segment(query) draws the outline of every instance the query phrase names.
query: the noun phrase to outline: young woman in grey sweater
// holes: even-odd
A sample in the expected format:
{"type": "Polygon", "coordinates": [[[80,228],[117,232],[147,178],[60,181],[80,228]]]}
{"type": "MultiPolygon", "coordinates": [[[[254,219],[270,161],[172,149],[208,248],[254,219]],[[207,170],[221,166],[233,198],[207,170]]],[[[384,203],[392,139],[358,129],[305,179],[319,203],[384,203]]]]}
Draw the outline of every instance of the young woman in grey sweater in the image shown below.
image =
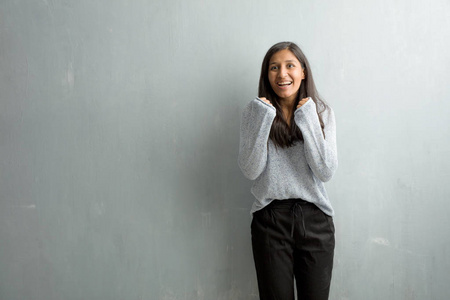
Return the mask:
{"type": "Polygon", "coordinates": [[[251,211],[253,217],[251,227],[253,253],[257,276],[260,300],[273,300],[277,299],[294,300],[294,278],[299,300],[328,300],[332,272],[335,243],[335,230],[333,220],[334,211],[323,183],[332,178],[337,168],[336,129],[334,111],[319,96],[314,83],[309,62],[299,47],[291,42],[282,42],[276,44],[269,49],[263,60],[259,84],[258,96],[246,105],[242,114],[240,132],[240,143],[238,163],[244,175],[254,181],[251,191],[255,198],[251,211]]]}

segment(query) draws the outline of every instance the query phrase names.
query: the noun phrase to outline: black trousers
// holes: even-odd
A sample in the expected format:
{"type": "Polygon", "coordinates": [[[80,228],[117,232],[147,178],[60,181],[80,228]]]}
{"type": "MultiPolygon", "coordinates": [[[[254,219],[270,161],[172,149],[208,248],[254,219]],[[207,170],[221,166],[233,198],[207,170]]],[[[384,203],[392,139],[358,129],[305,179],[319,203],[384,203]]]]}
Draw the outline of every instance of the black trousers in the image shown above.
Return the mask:
{"type": "Polygon", "coordinates": [[[251,225],[252,247],[258,282],[258,287],[261,300],[294,300],[294,276],[296,284],[298,300],[324,300],[328,299],[332,274],[335,240],[335,230],[332,218],[324,213],[314,204],[298,199],[273,200],[268,206],[254,213],[251,225]]]}

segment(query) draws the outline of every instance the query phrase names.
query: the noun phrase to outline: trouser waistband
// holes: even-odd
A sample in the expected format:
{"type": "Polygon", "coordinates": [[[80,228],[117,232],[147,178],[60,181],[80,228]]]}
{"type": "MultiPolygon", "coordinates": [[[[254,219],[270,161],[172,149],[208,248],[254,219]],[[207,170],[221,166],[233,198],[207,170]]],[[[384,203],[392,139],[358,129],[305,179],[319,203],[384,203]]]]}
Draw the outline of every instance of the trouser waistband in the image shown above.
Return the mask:
{"type": "Polygon", "coordinates": [[[295,204],[300,205],[303,207],[311,207],[316,208],[315,204],[304,200],[300,198],[292,198],[288,199],[275,199],[268,204],[266,208],[275,209],[289,209],[295,204]]]}
{"type": "Polygon", "coordinates": [[[295,220],[299,217],[298,212],[299,210],[301,218],[303,230],[303,237],[306,238],[306,228],[304,218],[304,214],[303,209],[309,207],[317,208],[315,204],[312,203],[299,198],[292,198],[290,199],[281,199],[283,200],[276,199],[271,202],[267,207],[268,210],[286,209],[290,210],[292,215],[291,230],[291,237],[293,237],[294,232],[295,220]]]}

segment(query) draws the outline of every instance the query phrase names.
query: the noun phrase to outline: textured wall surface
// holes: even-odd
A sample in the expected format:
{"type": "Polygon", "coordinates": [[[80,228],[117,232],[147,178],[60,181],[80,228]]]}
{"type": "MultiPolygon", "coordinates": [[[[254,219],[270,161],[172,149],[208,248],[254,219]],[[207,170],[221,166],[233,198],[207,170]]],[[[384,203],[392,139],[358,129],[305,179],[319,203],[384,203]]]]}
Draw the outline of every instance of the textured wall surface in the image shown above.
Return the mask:
{"type": "Polygon", "coordinates": [[[330,300],[449,299],[448,270],[450,266],[449,204],[450,194],[450,83],[450,2],[446,0],[318,1],[275,1],[201,0],[137,1],[1,0],[0,5],[0,300],[156,299],[258,299],[250,242],[251,182],[243,177],[238,167],[239,122],[243,106],[256,96],[260,64],[267,49],[276,42],[289,39],[301,45],[310,62],[319,92],[335,110],[338,133],[339,170],[326,187],[336,212],[337,247],[330,300]]]}

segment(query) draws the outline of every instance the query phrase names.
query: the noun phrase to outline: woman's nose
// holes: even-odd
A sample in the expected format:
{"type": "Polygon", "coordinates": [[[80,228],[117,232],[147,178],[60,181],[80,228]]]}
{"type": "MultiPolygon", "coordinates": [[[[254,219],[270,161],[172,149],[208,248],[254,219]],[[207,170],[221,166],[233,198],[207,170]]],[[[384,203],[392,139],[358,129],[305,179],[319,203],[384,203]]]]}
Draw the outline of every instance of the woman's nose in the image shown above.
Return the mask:
{"type": "Polygon", "coordinates": [[[284,77],[287,75],[287,69],[283,67],[282,66],[279,70],[279,74],[278,72],[279,77],[283,78],[284,77]]]}

